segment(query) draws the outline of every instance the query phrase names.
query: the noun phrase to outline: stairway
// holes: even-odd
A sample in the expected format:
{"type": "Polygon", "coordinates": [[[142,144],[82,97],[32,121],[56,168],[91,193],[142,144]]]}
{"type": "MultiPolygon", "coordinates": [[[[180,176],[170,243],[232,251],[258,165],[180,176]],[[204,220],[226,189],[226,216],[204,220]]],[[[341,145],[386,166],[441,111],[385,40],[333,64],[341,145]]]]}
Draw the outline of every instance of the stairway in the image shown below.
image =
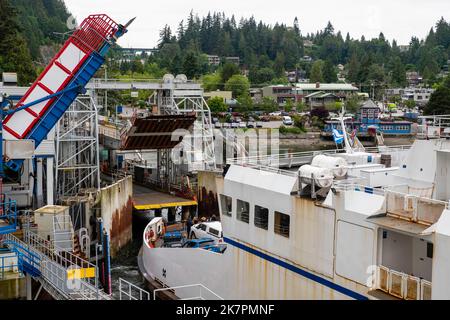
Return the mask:
{"type": "Polygon", "coordinates": [[[79,234],[75,234],[74,239],[73,251],[72,253],[76,256],[77,256],[85,260],[88,260],[86,256],[86,253],[82,251],[81,245],[80,242],[78,235],[79,234]]]}
{"type": "Polygon", "coordinates": [[[384,138],[382,132],[378,132],[377,130],[376,137],[377,146],[384,146],[384,138]]]}

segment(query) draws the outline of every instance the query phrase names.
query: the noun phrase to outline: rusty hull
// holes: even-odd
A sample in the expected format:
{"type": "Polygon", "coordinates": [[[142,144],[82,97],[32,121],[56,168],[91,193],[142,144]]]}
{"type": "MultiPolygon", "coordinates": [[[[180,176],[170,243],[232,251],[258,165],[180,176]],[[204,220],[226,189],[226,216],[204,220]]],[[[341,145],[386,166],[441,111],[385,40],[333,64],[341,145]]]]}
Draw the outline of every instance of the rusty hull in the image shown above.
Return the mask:
{"type": "Polygon", "coordinates": [[[129,176],[107,187],[101,189],[101,213],[103,221],[103,226],[109,231],[110,239],[111,257],[114,257],[120,249],[128,243],[132,238],[132,212],[133,208],[132,191],[132,177],[129,176]]]}
{"type": "Polygon", "coordinates": [[[214,215],[218,217],[220,216],[219,210],[218,199],[218,179],[224,180],[222,176],[218,177],[217,173],[208,171],[198,171],[198,187],[197,191],[198,205],[198,212],[200,217],[210,217],[214,215]]]}

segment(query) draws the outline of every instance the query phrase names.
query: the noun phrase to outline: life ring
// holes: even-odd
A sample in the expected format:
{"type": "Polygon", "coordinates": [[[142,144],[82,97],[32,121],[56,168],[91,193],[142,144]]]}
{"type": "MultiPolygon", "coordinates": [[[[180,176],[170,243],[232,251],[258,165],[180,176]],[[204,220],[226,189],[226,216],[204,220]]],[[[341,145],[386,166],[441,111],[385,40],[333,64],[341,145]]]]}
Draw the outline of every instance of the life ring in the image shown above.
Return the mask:
{"type": "Polygon", "coordinates": [[[148,245],[149,245],[150,248],[154,248],[155,246],[154,244],[155,242],[153,238],[154,236],[154,231],[151,229],[147,231],[145,237],[146,235],[146,240],[148,245]]]}
{"type": "Polygon", "coordinates": [[[151,229],[147,230],[147,231],[145,235],[147,241],[150,241],[154,236],[154,231],[151,229]]]}

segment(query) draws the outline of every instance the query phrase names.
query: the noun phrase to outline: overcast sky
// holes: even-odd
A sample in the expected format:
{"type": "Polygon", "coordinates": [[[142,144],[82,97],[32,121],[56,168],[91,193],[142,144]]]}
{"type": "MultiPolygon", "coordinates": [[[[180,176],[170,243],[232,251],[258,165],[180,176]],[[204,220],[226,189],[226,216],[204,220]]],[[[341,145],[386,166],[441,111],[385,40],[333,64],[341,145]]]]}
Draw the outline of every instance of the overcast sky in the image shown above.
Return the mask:
{"type": "Polygon", "coordinates": [[[88,14],[99,13],[105,13],[111,16],[116,22],[124,24],[132,17],[137,17],[127,33],[118,43],[125,47],[155,47],[159,37],[159,32],[166,23],[175,31],[180,20],[185,21],[191,9],[201,17],[211,11],[225,12],[227,16],[235,15],[238,22],[240,17],[249,17],[253,15],[257,21],[261,20],[272,25],[276,22],[292,25],[294,18],[298,16],[301,32],[305,35],[309,32],[315,32],[326,27],[327,21],[331,21],[336,31],[341,30],[344,36],[348,31],[353,38],[360,38],[362,34],[367,38],[377,37],[381,30],[389,40],[396,39],[399,44],[408,44],[412,35],[424,38],[432,26],[443,16],[446,20],[450,20],[450,0],[444,0],[332,0],[287,0],[283,1],[249,0],[171,0],[167,1],[139,0],[64,0],[69,10],[80,23],[88,14]]]}

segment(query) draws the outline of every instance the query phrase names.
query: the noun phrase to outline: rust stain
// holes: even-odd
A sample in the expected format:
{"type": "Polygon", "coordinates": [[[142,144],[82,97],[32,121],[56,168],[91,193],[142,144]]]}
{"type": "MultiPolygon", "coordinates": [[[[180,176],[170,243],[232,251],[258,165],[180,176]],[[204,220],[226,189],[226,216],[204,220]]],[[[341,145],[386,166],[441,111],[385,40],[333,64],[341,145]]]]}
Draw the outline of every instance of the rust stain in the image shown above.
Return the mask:
{"type": "Polygon", "coordinates": [[[129,196],[127,202],[119,209],[115,210],[112,216],[111,228],[110,232],[111,244],[111,256],[114,257],[119,249],[129,242],[131,240],[132,232],[132,215],[133,203],[132,198],[133,197],[129,196]]]}
{"type": "Polygon", "coordinates": [[[219,216],[218,198],[216,193],[215,193],[211,190],[207,191],[206,187],[202,187],[199,192],[198,199],[199,199],[198,208],[199,215],[202,216],[209,217],[213,215],[219,216]]]}

